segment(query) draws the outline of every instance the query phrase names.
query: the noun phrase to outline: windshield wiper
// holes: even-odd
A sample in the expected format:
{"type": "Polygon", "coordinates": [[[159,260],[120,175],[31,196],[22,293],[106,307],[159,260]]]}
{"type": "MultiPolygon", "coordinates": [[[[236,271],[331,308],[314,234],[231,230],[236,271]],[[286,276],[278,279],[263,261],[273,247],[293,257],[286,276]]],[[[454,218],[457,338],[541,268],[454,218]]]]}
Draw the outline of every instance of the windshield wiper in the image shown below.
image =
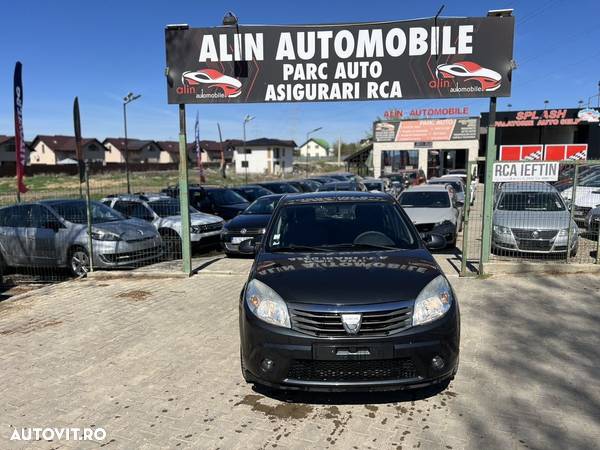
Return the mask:
{"type": "Polygon", "coordinates": [[[271,248],[271,252],[276,252],[297,251],[309,251],[326,252],[331,251],[327,248],[301,245],[292,245],[294,244],[284,247],[271,248]]]}
{"type": "Polygon", "coordinates": [[[400,247],[384,245],[377,244],[363,243],[345,243],[341,244],[335,244],[323,246],[328,249],[351,248],[363,247],[370,248],[378,249],[393,250],[397,250],[401,249],[400,247]]]}

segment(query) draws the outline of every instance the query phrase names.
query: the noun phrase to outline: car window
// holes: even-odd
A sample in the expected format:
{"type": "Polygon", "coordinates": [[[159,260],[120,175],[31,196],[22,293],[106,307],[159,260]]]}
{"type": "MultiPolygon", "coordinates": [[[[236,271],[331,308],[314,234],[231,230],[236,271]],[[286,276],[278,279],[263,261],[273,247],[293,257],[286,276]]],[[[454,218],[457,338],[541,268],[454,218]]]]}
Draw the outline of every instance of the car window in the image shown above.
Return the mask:
{"type": "Polygon", "coordinates": [[[503,194],[498,203],[497,209],[511,211],[544,211],[553,212],[565,210],[565,206],[557,193],[551,192],[507,192],[503,194]]]}
{"type": "Polygon", "coordinates": [[[138,218],[144,220],[152,220],[153,216],[151,212],[146,208],[144,204],[140,202],[122,201],[117,201],[115,204],[114,209],[127,216],[138,218]]]}
{"type": "MultiPolygon", "coordinates": [[[[78,224],[87,224],[87,215],[86,202],[82,200],[72,200],[74,201],[54,202],[48,203],[53,210],[61,217],[67,221],[78,224]]],[[[125,217],[117,211],[98,202],[91,202],[91,215],[92,223],[102,223],[116,221],[125,219],[125,217]]]]}
{"type": "Polygon", "coordinates": [[[274,197],[264,198],[264,197],[256,200],[245,210],[243,214],[252,215],[252,214],[259,215],[267,215],[272,214],[274,209],[281,197],[274,197]]]}
{"type": "Polygon", "coordinates": [[[292,248],[296,246],[324,247],[341,246],[352,246],[364,242],[366,236],[374,242],[378,242],[382,245],[404,248],[415,248],[418,244],[408,225],[407,221],[393,204],[385,202],[330,202],[302,205],[287,205],[280,209],[267,241],[270,252],[282,248],[292,248]]]}
{"type": "Polygon", "coordinates": [[[247,203],[247,200],[232,190],[228,189],[215,189],[207,192],[208,195],[215,204],[220,205],[226,205],[243,203],[247,203]]]}
{"type": "Polygon", "coordinates": [[[28,226],[29,222],[29,208],[24,205],[16,205],[2,210],[2,216],[0,220],[2,221],[2,226],[11,227],[24,227],[28,226]]]}
{"type": "Polygon", "coordinates": [[[30,226],[34,228],[51,228],[51,224],[58,226],[60,223],[56,217],[46,208],[40,205],[31,205],[30,212],[30,226]]]}
{"type": "Polygon", "coordinates": [[[407,191],[400,195],[399,203],[402,207],[431,208],[450,208],[450,199],[447,192],[439,191],[407,191]]]}

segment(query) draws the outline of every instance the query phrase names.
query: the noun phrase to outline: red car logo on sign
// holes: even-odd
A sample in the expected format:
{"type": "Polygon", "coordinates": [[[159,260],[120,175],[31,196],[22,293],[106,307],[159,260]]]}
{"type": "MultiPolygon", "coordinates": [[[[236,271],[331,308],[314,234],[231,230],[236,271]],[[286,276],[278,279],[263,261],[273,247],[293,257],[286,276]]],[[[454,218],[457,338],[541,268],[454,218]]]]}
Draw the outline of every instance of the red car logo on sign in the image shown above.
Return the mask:
{"type": "Polygon", "coordinates": [[[182,93],[196,93],[196,87],[204,87],[222,92],[224,98],[235,98],[241,94],[242,83],[236,78],[226,75],[215,69],[202,69],[197,71],[187,71],[183,73],[181,78],[183,86],[182,93]]]}
{"type": "Polygon", "coordinates": [[[495,91],[501,87],[501,76],[497,71],[482,67],[478,64],[470,61],[463,61],[459,62],[438,65],[436,69],[436,77],[443,79],[459,79],[465,82],[474,81],[480,84],[482,91],[488,92],[495,91]]]}

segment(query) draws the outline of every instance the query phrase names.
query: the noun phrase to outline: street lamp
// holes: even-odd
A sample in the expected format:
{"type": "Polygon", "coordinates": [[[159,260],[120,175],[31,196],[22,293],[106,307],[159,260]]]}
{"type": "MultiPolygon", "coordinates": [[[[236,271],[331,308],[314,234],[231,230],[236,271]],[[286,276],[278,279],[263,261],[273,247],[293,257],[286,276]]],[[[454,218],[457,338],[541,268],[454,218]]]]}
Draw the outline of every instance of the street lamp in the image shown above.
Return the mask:
{"type": "Polygon", "coordinates": [[[248,164],[247,159],[246,138],[246,124],[251,121],[255,118],[254,116],[246,115],[243,122],[243,146],[244,156],[245,178],[245,184],[249,183],[248,182],[248,164]]]}
{"type": "MultiPolygon", "coordinates": [[[[322,127],[318,127],[306,133],[306,145],[308,144],[309,136],[313,133],[318,131],[322,129],[322,127]]],[[[308,148],[307,146],[306,153],[306,174],[308,178],[309,172],[309,157],[308,148]]]]}
{"type": "Polygon", "coordinates": [[[125,146],[125,165],[126,171],[127,193],[130,194],[131,192],[130,183],[129,160],[128,138],[127,129],[127,122],[126,105],[140,98],[142,95],[135,95],[130,92],[123,99],[123,110],[124,124],[125,146]]]}
{"type": "Polygon", "coordinates": [[[548,108],[549,100],[544,100],[544,109],[547,109],[548,108]]]}

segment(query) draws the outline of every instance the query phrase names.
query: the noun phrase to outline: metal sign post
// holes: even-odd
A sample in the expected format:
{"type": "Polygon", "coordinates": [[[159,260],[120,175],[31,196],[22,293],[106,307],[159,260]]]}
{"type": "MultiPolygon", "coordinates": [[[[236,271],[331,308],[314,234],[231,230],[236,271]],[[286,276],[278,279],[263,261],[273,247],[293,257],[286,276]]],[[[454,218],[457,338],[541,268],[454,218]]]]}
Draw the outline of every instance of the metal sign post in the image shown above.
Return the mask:
{"type": "Polygon", "coordinates": [[[86,160],[84,169],[84,173],[86,189],[86,201],[87,223],[88,244],[89,264],[89,271],[93,273],[93,250],[92,227],[92,217],[90,193],[89,176],[89,164],[86,160]]]}
{"type": "Polygon", "coordinates": [[[481,276],[484,271],[484,266],[489,260],[491,245],[491,234],[493,210],[493,168],[496,157],[495,132],[496,110],[496,97],[490,97],[489,119],[487,135],[486,156],[485,166],[484,199],[481,251],[479,272],[481,276]]]}
{"type": "Polygon", "coordinates": [[[471,194],[472,172],[472,162],[467,162],[467,173],[464,204],[463,231],[462,254],[460,276],[462,277],[467,276],[468,251],[469,223],[470,205],[472,193],[471,194]]]}
{"type": "Polygon", "coordinates": [[[179,194],[181,217],[182,224],[181,237],[183,270],[186,274],[191,275],[191,262],[190,217],[188,174],[187,144],[186,135],[186,127],[185,104],[179,104],[179,123],[180,127],[179,138],[179,194]]]}

